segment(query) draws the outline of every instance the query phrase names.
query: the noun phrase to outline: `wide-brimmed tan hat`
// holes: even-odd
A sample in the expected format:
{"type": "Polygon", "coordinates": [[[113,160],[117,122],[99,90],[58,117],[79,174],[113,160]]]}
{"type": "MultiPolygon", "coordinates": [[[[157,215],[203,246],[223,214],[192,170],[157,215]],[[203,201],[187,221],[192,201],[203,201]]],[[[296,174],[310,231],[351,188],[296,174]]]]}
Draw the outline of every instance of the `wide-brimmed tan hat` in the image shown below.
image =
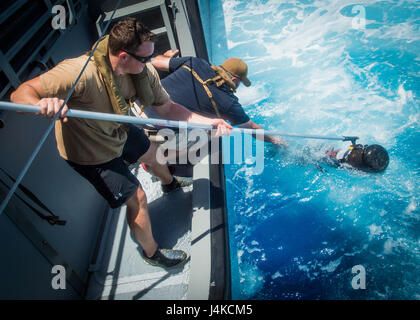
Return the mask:
{"type": "Polygon", "coordinates": [[[247,65],[242,59],[238,58],[228,58],[222,63],[221,67],[226,71],[238,78],[243,82],[246,87],[249,87],[251,84],[250,80],[247,77],[247,73],[248,69],[247,65]]]}

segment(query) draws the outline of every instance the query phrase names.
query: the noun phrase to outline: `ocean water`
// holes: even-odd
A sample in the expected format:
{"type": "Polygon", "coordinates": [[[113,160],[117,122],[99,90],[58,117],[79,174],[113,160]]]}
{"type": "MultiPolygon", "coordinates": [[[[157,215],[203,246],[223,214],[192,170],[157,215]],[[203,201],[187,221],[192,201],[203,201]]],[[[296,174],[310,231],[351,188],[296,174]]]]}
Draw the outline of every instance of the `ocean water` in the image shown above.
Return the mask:
{"type": "MultiPolygon", "coordinates": [[[[240,57],[247,62],[252,86],[248,88],[241,86],[236,94],[251,118],[266,129],[304,134],[337,135],[356,135],[360,144],[382,144],[389,151],[390,163],[385,173],[371,174],[317,164],[317,154],[329,146],[347,148],[348,142],[286,138],[289,145],[287,152],[281,152],[263,143],[264,171],[255,173],[253,159],[249,157],[240,163],[225,165],[233,299],[420,299],[419,123],[420,67],[420,1],[341,1],[213,0],[199,2],[211,63],[219,64],[229,57],[240,57]],[[365,272],[357,273],[354,268],[361,268],[365,272]]],[[[229,155],[242,146],[239,142],[223,150],[229,155]]]]}

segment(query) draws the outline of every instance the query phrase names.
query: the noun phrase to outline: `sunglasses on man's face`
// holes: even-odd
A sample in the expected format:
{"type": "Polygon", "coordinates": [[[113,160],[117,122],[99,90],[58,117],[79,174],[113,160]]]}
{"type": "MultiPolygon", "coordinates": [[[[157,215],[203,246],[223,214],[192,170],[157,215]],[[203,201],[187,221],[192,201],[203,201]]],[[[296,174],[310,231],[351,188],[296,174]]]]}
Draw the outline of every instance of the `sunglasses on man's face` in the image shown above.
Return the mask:
{"type": "Polygon", "coordinates": [[[124,50],[122,50],[137,60],[142,63],[146,63],[150,61],[153,55],[153,54],[149,56],[145,57],[138,56],[128,51],[124,50]]]}

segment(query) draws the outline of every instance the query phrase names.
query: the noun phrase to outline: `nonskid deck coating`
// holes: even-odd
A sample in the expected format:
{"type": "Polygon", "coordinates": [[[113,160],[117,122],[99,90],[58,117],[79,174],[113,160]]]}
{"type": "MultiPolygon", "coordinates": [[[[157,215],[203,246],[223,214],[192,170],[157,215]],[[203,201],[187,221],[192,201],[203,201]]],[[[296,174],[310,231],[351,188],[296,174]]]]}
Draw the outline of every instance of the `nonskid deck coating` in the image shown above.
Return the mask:
{"type": "Polygon", "coordinates": [[[148,198],[148,206],[154,237],[161,247],[181,249],[188,253],[187,262],[180,266],[167,269],[150,265],[145,262],[141,255],[142,248],[138,245],[130,231],[125,218],[126,206],[113,210],[109,232],[105,240],[105,253],[99,270],[92,275],[89,285],[87,299],[123,300],[152,299],[156,300],[163,299],[186,299],[190,273],[191,220],[192,212],[192,186],[186,187],[178,191],[163,196],[159,181],[153,181],[152,176],[144,171],[141,167],[136,166],[131,170],[138,178],[148,198]]]}

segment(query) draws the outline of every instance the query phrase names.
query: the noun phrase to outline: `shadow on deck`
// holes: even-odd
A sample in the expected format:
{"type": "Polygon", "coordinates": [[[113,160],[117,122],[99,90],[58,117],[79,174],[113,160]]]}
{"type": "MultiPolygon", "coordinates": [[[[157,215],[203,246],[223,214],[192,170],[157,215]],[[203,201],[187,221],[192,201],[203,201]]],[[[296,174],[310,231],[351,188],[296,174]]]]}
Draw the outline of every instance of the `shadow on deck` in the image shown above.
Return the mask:
{"type": "MultiPolygon", "coordinates": [[[[142,259],[142,248],[137,243],[126,222],[126,206],[117,209],[111,210],[107,229],[102,240],[103,252],[102,258],[98,258],[97,265],[91,267],[93,273],[90,280],[87,299],[131,300],[144,299],[186,299],[189,281],[190,257],[183,265],[168,269],[149,265],[142,259]]],[[[154,237],[161,247],[182,249],[190,256],[191,236],[192,201],[192,186],[187,187],[169,194],[163,195],[160,189],[160,183],[153,180],[149,174],[136,167],[133,171],[138,177],[148,198],[148,206],[154,237]]]]}

